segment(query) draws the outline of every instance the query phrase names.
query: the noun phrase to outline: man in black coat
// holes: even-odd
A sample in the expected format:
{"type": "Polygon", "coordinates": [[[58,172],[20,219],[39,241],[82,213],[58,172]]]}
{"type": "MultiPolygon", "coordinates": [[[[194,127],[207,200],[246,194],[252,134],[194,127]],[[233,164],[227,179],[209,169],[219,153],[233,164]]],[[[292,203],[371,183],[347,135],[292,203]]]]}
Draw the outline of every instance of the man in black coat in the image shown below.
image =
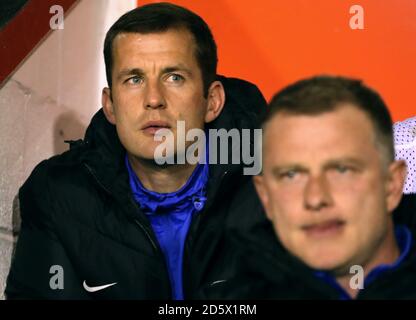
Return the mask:
{"type": "MultiPolygon", "coordinates": [[[[239,276],[221,286],[206,288],[205,295],[211,298],[292,299],[416,299],[416,249],[415,245],[416,229],[415,225],[416,205],[414,196],[410,195],[401,200],[406,170],[405,162],[394,160],[392,121],[386,106],[379,95],[359,81],[346,78],[325,76],[302,80],[282,90],[271,101],[268,114],[263,124],[264,133],[263,148],[263,171],[261,175],[254,177],[255,186],[269,222],[257,214],[260,203],[249,201],[236,203],[233,210],[251,210],[254,214],[243,219],[230,221],[236,242],[240,247],[243,270],[239,276]]],[[[245,193],[253,192],[253,186],[247,185],[245,193]]]]}
{"type": "Polygon", "coordinates": [[[247,156],[254,152],[254,129],[259,127],[258,118],[265,109],[264,98],[255,86],[245,81],[216,76],[217,57],[216,46],[209,28],[199,16],[179,6],[162,3],[139,7],[125,14],[111,27],[106,36],[104,49],[108,86],[102,93],[102,109],[94,116],[83,140],[72,142],[70,151],[39,163],[19,192],[22,225],[5,292],[7,299],[29,298],[46,299],[181,299],[193,298],[199,287],[226,281],[234,272],[234,254],[225,235],[224,221],[230,214],[230,202],[245,198],[255,199],[255,194],[242,194],[239,189],[250,182],[249,169],[256,171],[254,160],[247,156]],[[193,143],[199,134],[223,129],[219,136],[209,136],[208,148],[199,139],[196,149],[193,143]],[[232,131],[232,143],[228,144],[228,133],[232,131]]]}

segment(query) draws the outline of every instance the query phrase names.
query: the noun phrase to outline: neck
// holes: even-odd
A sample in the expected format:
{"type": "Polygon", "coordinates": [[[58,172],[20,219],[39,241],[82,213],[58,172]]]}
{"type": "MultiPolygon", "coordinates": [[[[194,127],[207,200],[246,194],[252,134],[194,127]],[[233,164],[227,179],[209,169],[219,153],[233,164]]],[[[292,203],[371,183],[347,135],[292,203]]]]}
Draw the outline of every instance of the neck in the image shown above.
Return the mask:
{"type": "MultiPolygon", "coordinates": [[[[363,267],[364,272],[364,276],[362,280],[374,269],[379,266],[383,264],[392,264],[399,258],[400,254],[400,250],[395,237],[394,228],[391,220],[388,227],[389,231],[384,240],[383,239],[373,255],[365,262],[360,265],[363,267]]],[[[359,288],[355,289],[350,285],[351,279],[355,283],[354,279],[357,279],[357,273],[350,273],[350,270],[345,270],[341,276],[336,276],[336,280],[341,287],[353,298],[356,298],[359,293],[360,289],[359,288]]]]}
{"type": "Polygon", "coordinates": [[[197,165],[195,164],[171,165],[165,166],[161,166],[152,161],[141,159],[129,154],[127,155],[132,168],[142,184],[148,190],[160,193],[170,193],[178,190],[185,185],[197,165]]]}

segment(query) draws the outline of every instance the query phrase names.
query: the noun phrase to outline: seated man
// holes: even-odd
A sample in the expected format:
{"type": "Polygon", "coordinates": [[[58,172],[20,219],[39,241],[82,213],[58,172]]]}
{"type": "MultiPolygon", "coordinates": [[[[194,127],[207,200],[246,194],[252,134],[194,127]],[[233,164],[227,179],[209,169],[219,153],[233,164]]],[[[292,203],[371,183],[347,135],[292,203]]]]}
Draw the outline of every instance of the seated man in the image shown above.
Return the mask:
{"type": "Polygon", "coordinates": [[[210,162],[177,161],[173,163],[160,164],[156,155],[163,142],[156,139],[162,129],[171,133],[175,142],[174,159],[181,157],[194,145],[188,139],[188,133],[214,129],[238,132],[259,127],[259,117],[265,109],[265,101],[258,89],[248,82],[216,76],[217,52],[213,37],[206,23],[198,16],[185,8],[165,3],[156,3],[137,8],[125,14],[111,27],[106,36],[104,50],[108,88],[103,88],[102,109],[93,118],[83,141],[74,142],[70,151],[40,163],[19,191],[22,225],[5,292],[8,299],[26,298],[43,299],[190,299],[201,285],[226,281],[233,272],[234,253],[230,249],[224,233],[224,221],[230,214],[230,203],[240,198],[256,200],[255,194],[242,194],[239,188],[250,182],[252,177],[243,174],[246,161],[230,147],[219,146],[220,153],[212,163],[210,158],[218,149],[208,148],[210,162]]]}
{"type": "MultiPolygon", "coordinates": [[[[261,175],[254,177],[255,186],[270,222],[256,220],[252,227],[236,234],[246,266],[241,275],[216,290],[208,289],[204,292],[211,298],[298,299],[408,299],[416,298],[416,258],[414,241],[416,229],[411,222],[407,225],[394,223],[392,213],[401,200],[406,170],[405,162],[394,160],[392,121],[386,106],[378,94],[358,81],[345,78],[324,76],[300,81],[284,89],[271,100],[269,112],[263,124],[263,171],[261,175]]],[[[239,202],[235,209],[253,206],[253,202],[239,202]]],[[[415,216],[416,212],[408,212],[408,216],[415,216]]],[[[246,192],[251,190],[248,184],[246,192]]]]}

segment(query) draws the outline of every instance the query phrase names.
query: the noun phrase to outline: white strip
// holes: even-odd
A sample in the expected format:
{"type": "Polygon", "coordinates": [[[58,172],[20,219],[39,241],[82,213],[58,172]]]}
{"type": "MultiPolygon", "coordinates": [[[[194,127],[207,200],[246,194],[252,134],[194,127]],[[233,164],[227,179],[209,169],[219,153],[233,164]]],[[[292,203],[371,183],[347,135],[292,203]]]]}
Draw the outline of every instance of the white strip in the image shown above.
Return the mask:
{"type": "Polygon", "coordinates": [[[221,283],[228,281],[226,280],[218,280],[213,282],[209,285],[211,286],[221,283]]]}
{"type": "Polygon", "coordinates": [[[102,290],[111,286],[115,285],[117,282],[105,285],[99,286],[90,287],[87,285],[85,280],[84,279],[83,285],[84,289],[89,292],[94,292],[102,290]]]}

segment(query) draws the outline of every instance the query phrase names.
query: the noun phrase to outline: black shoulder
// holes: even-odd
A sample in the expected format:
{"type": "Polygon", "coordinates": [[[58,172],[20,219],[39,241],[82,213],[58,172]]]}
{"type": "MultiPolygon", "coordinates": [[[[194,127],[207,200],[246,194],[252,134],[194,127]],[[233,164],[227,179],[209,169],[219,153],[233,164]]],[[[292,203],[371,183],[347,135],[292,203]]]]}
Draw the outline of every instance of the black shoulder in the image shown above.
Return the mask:
{"type": "Polygon", "coordinates": [[[28,178],[21,187],[19,191],[19,205],[22,223],[41,225],[45,226],[45,224],[50,226],[51,220],[51,210],[50,192],[48,172],[50,160],[44,160],[36,166],[28,178]]]}
{"type": "Polygon", "coordinates": [[[30,222],[43,224],[50,223],[53,216],[52,214],[54,210],[53,205],[53,201],[56,195],[57,185],[61,182],[59,177],[74,176],[76,171],[74,168],[79,168],[81,163],[80,160],[80,154],[81,148],[76,148],[42,161],[35,167],[27,179],[19,189],[19,207],[22,220],[26,223],[30,222]]]}
{"type": "Polygon", "coordinates": [[[246,111],[257,115],[261,115],[266,112],[267,103],[263,95],[256,85],[248,81],[236,78],[230,78],[218,75],[217,79],[223,84],[226,95],[226,102],[231,101],[239,106],[243,107],[246,111]]]}
{"type": "Polygon", "coordinates": [[[416,233],[416,194],[404,194],[397,208],[394,210],[393,214],[394,224],[404,224],[409,227],[412,231],[416,233]]]}

